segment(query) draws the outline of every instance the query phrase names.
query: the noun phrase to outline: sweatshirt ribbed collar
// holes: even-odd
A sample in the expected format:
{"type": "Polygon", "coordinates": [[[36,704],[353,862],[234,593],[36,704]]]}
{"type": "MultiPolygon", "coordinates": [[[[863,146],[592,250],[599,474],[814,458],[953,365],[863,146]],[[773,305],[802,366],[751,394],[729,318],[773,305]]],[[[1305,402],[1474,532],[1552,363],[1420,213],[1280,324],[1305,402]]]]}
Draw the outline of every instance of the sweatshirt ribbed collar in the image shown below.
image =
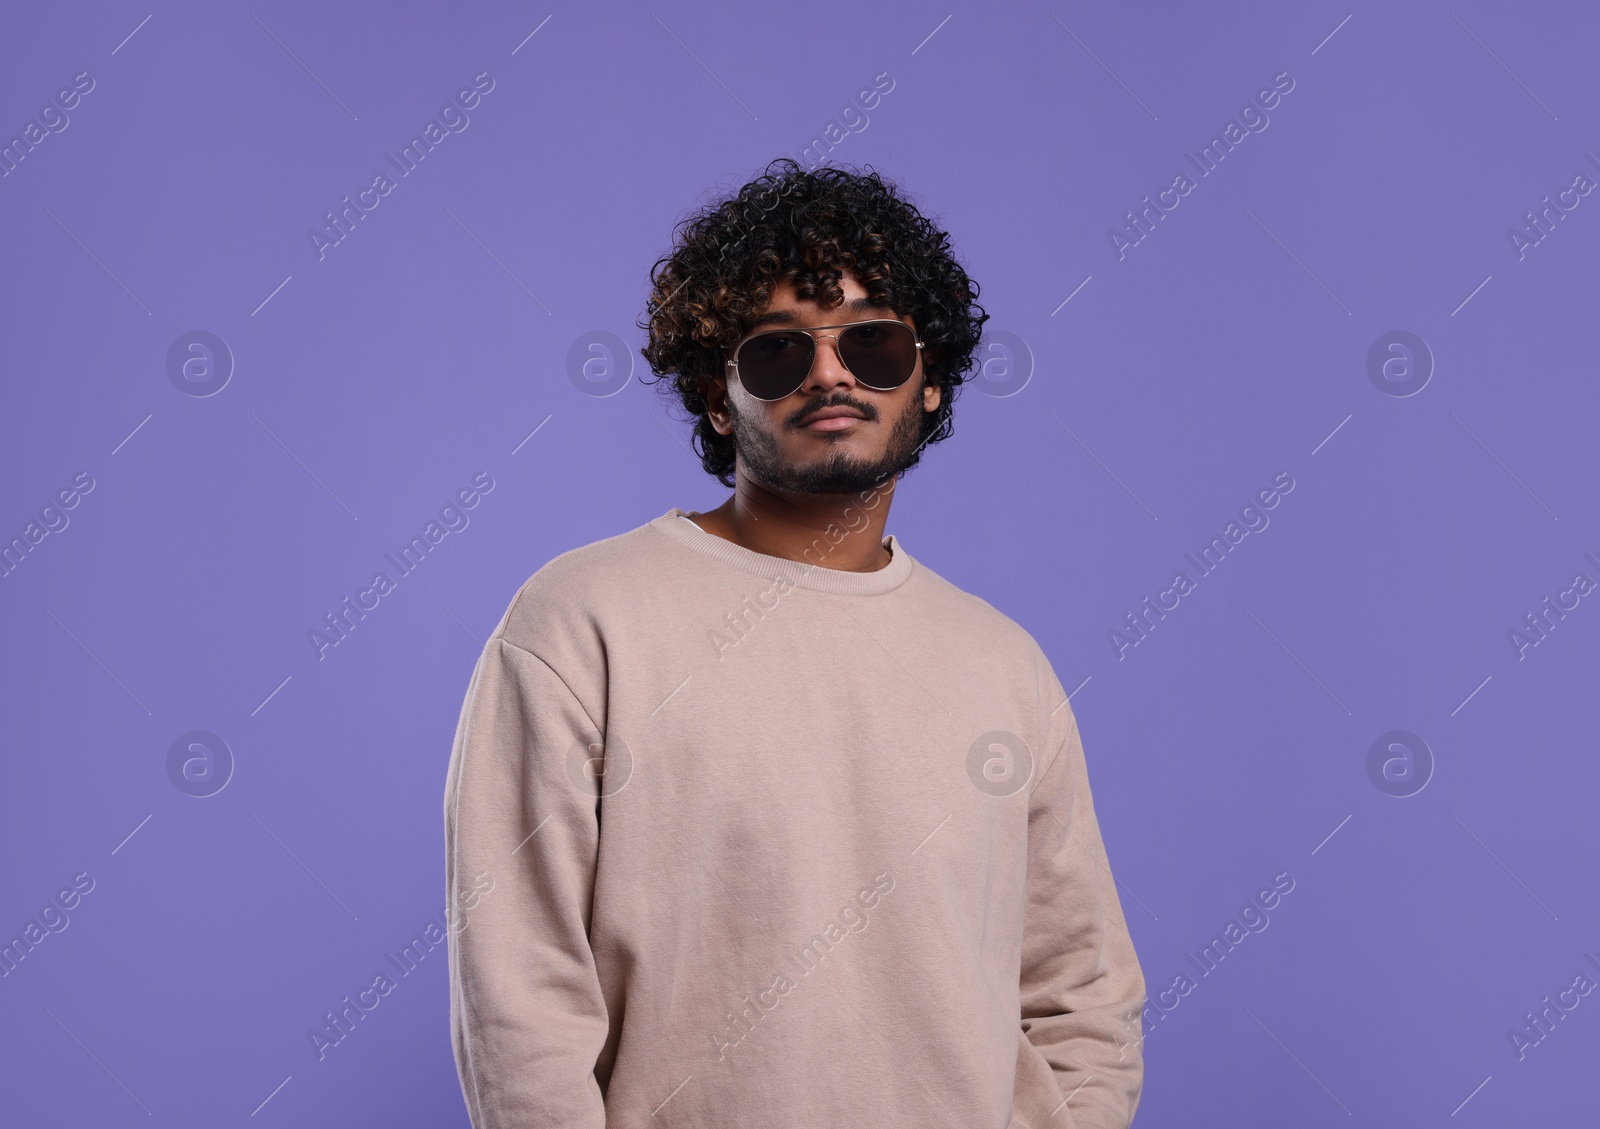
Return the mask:
{"type": "Polygon", "coordinates": [[[772,579],[782,576],[795,586],[844,595],[877,595],[897,589],[910,575],[915,563],[892,534],[885,535],[882,543],[891,554],[890,564],[870,573],[827,568],[821,565],[794,561],[753,551],[710,533],[684,519],[688,512],[673,506],[664,514],[648,523],[654,529],[692,550],[740,569],[772,579]]]}

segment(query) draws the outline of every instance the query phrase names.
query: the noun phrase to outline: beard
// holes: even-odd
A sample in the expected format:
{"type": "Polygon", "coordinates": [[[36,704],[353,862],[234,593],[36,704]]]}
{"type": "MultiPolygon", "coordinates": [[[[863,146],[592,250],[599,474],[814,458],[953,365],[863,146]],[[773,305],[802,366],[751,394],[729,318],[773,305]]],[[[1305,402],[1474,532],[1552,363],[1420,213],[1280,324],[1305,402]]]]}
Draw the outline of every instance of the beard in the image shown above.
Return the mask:
{"type": "Polygon", "coordinates": [[[873,490],[905,470],[917,457],[921,444],[924,413],[921,395],[913,395],[892,426],[884,454],[876,460],[861,460],[839,445],[812,465],[798,466],[785,461],[777,437],[762,428],[761,422],[741,415],[731,397],[728,402],[738,460],[752,479],[770,490],[802,494],[849,494],[873,490]]]}

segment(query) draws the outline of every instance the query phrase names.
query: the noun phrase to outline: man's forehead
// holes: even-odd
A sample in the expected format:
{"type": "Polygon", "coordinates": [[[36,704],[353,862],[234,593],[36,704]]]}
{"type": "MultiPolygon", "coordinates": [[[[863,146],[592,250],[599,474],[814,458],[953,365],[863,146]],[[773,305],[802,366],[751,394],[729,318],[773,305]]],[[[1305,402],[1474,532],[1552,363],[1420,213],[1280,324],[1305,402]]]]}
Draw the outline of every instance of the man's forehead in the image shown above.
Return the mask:
{"type": "Polygon", "coordinates": [[[815,315],[822,316],[827,322],[837,318],[841,320],[862,320],[869,317],[899,318],[894,308],[878,303],[865,295],[846,299],[840,306],[822,308],[809,301],[774,301],[752,319],[750,328],[768,325],[798,324],[803,320],[810,320],[815,315]]]}

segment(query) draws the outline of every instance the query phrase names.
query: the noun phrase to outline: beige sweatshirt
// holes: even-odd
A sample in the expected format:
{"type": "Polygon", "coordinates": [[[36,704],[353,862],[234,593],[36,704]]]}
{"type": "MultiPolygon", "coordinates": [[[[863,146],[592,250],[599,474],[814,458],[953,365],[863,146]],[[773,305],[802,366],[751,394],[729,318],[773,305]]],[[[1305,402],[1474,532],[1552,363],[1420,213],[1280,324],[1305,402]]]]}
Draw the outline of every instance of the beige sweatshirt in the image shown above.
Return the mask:
{"type": "Polygon", "coordinates": [[[1017,623],[913,560],[891,534],[887,567],[867,573],[828,568],[830,539],[818,540],[807,565],[757,553],[700,530],[676,507],[645,525],[557,556],[521,586],[479,658],[459,716],[444,800],[453,1050],[474,1129],[729,1129],[779,1125],[787,1129],[1120,1129],[1130,1124],[1144,1081],[1138,1023],[1146,990],[1102,844],[1074,714],[1045,654],[1017,623]]]}

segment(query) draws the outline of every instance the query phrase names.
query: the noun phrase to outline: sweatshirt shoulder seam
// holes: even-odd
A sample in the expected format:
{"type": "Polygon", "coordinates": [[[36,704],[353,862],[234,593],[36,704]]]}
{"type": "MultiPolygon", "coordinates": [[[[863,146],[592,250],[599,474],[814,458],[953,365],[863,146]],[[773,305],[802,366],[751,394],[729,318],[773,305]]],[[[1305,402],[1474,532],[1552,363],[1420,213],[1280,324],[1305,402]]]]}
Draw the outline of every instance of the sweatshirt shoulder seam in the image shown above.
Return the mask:
{"type": "Polygon", "coordinates": [[[553,675],[574,702],[597,733],[604,733],[603,729],[594,719],[583,702],[573,690],[570,684],[561,672],[536,652],[512,641],[501,632],[496,634],[492,641],[497,640],[503,645],[528,655],[537,661],[553,675]]]}

